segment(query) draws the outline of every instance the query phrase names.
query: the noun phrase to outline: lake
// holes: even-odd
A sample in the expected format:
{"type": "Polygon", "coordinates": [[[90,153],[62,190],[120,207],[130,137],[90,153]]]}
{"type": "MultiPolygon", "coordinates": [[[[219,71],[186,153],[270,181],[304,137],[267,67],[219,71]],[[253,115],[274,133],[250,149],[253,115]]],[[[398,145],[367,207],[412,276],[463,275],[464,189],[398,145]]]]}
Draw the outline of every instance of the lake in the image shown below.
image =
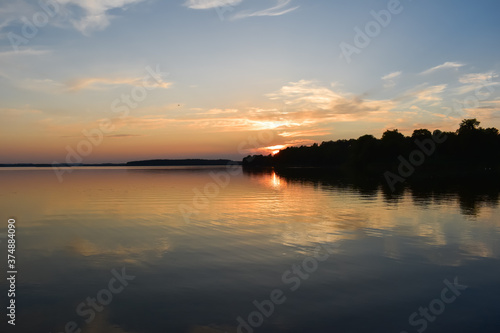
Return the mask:
{"type": "Polygon", "coordinates": [[[9,287],[6,271],[8,218],[14,218],[16,229],[16,328],[8,324],[4,313],[0,326],[2,332],[107,332],[111,333],[200,332],[496,332],[500,326],[500,282],[500,214],[498,189],[409,187],[392,194],[379,184],[327,179],[312,169],[313,177],[275,172],[242,172],[241,168],[209,167],[101,167],[73,168],[60,183],[51,168],[0,168],[1,247],[3,275],[0,285],[4,309],[8,304],[5,296],[9,287]]]}

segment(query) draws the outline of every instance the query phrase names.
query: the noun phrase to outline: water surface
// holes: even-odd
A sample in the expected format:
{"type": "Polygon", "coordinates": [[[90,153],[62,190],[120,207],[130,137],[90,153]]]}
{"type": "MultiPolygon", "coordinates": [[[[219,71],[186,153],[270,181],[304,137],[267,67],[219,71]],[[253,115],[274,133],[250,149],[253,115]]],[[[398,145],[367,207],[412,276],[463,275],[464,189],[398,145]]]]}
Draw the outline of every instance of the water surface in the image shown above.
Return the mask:
{"type": "MultiPolygon", "coordinates": [[[[398,193],[389,193],[379,185],[313,180],[273,172],[255,173],[234,172],[226,186],[217,185],[211,175],[224,173],[226,168],[124,168],[77,168],[60,183],[51,169],[33,168],[0,169],[1,252],[6,259],[6,220],[14,216],[17,227],[17,314],[15,331],[2,319],[1,331],[32,332],[63,332],[70,321],[84,332],[140,333],[165,332],[238,332],[239,316],[247,323],[253,320],[255,326],[240,327],[240,332],[438,332],[496,332],[499,325],[500,227],[497,191],[406,189],[398,193]],[[446,281],[452,282],[456,279],[467,288],[440,309],[440,300],[446,281]],[[281,291],[280,304],[274,304],[268,316],[258,314],[254,301],[265,305],[275,289],[281,291]],[[119,292],[107,293],[114,271],[133,276],[119,292]],[[88,298],[105,298],[108,293],[112,297],[107,304],[94,310],[86,303],[88,298]],[[419,313],[411,324],[408,317],[431,304],[435,307],[428,320],[419,313]],[[193,209],[186,219],[186,207],[193,209]],[[294,273],[294,267],[300,267],[300,274],[294,273]]],[[[3,277],[0,287],[3,296],[8,287],[3,277]]]]}

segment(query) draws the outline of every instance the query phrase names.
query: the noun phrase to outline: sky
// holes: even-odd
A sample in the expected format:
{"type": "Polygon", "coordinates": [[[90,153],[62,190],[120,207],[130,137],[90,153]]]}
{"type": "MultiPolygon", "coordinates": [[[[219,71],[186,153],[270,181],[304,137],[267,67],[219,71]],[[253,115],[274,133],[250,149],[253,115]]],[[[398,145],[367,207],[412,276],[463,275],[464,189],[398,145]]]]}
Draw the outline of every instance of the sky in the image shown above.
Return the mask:
{"type": "Polygon", "coordinates": [[[254,153],[269,154],[287,146],[309,145],[315,142],[355,138],[368,133],[379,138],[386,129],[397,129],[406,135],[418,128],[456,130],[462,118],[477,118],[483,127],[500,127],[500,20],[500,2],[493,0],[464,1],[440,0],[169,0],[3,0],[0,4],[0,163],[98,163],[160,158],[229,158],[237,160],[254,153]]]}

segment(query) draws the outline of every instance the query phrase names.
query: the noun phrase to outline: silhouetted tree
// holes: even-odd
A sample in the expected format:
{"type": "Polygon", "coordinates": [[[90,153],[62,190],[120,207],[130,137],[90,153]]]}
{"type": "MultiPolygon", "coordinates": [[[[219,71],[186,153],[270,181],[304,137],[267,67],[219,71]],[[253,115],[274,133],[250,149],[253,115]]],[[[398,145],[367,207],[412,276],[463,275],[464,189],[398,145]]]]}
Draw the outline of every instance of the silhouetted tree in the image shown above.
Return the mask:
{"type": "Polygon", "coordinates": [[[473,132],[478,129],[478,127],[480,124],[481,123],[475,119],[477,118],[472,118],[474,119],[466,119],[462,120],[462,121],[458,130],[457,129],[457,134],[467,134],[473,132]]]}
{"type": "Polygon", "coordinates": [[[353,171],[374,174],[382,174],[386,171],[397,172],[401,156],[409,158],[410,154],[416,151],[425,149],[425,164],[417,166],[416,175],[443,176],[474,174],[489,172],[496,172],[500,175],[500,136],[497,128],[479,128],[480,122],[475,119],[463,119],[457,130],[452,132],[442,132],[436,129],[432,133],[427,129],[415,129],[410,137],[405,136],[397,130],[386,130],[380,140],[369,134],[361,136],[357,139],[331,141],[327,141],[310,146],[288,147],[273,156],[248,156],[243,161],[243,167],[275,166],[277,167],[300,166],[329,167],[345,171],[353,171]],[[436,143],[435,138],[447,138],[436,143]],[[425,141],[427,148],[422,148],[425,141]]]}
{"type": "Polygon", "coordinates": [[[387,130],[383,133],[382,138],[382,142],[393,143],[399,143],[403,141],[404,141],[405,136],[402,134],[396,129],[392,130],[387,130]]]}
{"type": "Polygon", "coordinates": [[[418,129],[414,130],[412,135],[412,139],[417,139],[422,140],[426,138],[430,138],[432,135],[432,134],[429,130],[425,129],[418,129]]]}

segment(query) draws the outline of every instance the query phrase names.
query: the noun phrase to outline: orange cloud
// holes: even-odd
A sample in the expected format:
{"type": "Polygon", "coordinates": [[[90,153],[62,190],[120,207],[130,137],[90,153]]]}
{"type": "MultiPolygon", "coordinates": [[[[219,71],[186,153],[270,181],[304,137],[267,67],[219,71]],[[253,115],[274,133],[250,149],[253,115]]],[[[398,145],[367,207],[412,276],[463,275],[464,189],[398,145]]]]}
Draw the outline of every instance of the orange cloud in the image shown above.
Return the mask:
{"type": "Polygon", "coordinates": [[[159,87],[164,89],[168,89],[172,84],[171,82],[156,82],[152,85],[142,78],[112,78],[94,77],[92,78],[84,78],[80,79],[72,80],[67,83],[68,91],[78,91],[84,89],[89,89],[98,90],[107,89],[122,85],[136,86],[151,87],[159,87]]]}

